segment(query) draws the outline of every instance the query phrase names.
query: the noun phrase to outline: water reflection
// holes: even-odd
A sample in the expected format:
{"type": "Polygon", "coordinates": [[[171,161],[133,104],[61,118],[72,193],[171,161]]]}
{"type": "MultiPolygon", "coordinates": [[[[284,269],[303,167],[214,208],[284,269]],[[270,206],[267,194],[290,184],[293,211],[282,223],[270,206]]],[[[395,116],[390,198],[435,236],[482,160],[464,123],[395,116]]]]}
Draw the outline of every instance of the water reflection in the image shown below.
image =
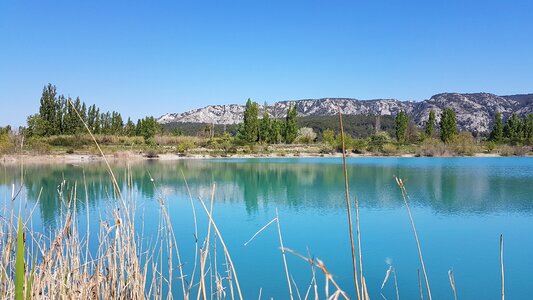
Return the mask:
{"type": "MultiPolygon", "coordinates": [[[[209,198],[213,181],[217,184],[215,201],[227,203],[243,203],[247,214],[255,214],[259,209],[273,204],[286,206],[296,210],[308,208],[321,209],[338,209],[344,207],[343,178],[342,166],[339,159],[274,159],[252,160],[184,160],[168,162],[151,161],[133,163],[127,167],[125,163],[115,164],[113,168],[120,186],[127,187],[127,173],[131,174],[132,188],[148,201],[155,198],[158,191],[187,198],[187,192],[184,182],[182,172],[187,180],[193,195],[209,198]]],[[[350,159],[348,170],[352,195],[357,195],[363,207],[374,208],[393,208],[403,205],[393,176],[402,176],[410,194],[413,205],[426,206],[439,213],[449,214],[497,212],[501,210],[531,213],[533,206],[530,196],[533,192],[533,160],[528,158],[488,158],[432,159],[413,158],[409,159],[350,159]]],[[[29,201],[33,203],[40,197],[39,207],[44,224],[53,223],[59,212],[62,204],[57,191],[63,181],[67,191],[77,186],[77,198],[80,202],[79,209],[84,209],[86,198],[90,208],[99,208],[104,200],[112,198],[113,192],[111,181],[104,165],[99,163],[86,164],[31,165],[23,166],[4,166],[3,174],[0,178],[0,187],[7,191],[13,183],[19,185],[23,173],[25,192],[29,201]]]]}

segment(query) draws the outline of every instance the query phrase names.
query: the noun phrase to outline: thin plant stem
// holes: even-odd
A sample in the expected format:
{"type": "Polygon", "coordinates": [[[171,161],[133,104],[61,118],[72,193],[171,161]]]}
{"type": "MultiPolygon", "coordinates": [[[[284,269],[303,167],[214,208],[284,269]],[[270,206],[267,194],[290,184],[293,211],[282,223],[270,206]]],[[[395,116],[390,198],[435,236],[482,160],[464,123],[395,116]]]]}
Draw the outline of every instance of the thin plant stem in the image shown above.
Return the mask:
{"type": "Polygon", "coordinates": [[[351,206],[350,202],[348,178],[346,160],[345,140],[342,119],[342,115],[339,109],[339,122],[341,135],[342,147],[343,169],[344,173],[345,189],[345,195],[347,207],[347,212],[348,216],[349,234],[351,246],[352,266],[353,272],[354,284],[356,288],[357,298],[359,300],[361,299],[361,294],[359,286],[358,276],[357,271],[357,264],[355,252],[355,248],[353,232],[353,227],[351,211],[351,206]]]}

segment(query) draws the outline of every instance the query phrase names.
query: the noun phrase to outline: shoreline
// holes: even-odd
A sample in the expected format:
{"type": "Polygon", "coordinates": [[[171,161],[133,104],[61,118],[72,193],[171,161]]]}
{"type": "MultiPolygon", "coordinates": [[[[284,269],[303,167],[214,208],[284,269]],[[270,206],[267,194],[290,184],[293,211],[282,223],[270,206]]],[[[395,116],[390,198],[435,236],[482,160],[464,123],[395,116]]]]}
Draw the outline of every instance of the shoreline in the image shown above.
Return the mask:
{"type": "MultiPolygon", "coordinates": [[[[227,156],[220,155],[198,154],[183,155],[173,154],[159,154],[158,157],[147,157],[139,153],[125,152],[106,154],[106,159],[110,162],[137,161],[147,161],[151,160],[156,161],[198,160],[219,159],[245,159],[286,158],[342,158],[341,153],[329,154],[310,153],[290,154],[284,154],[282,155],[274,153],[260,154],[235,154],[227,156]]],[[[100,155],[88,154],[46,154],[42,155],[30,154],[11,154],[0,156],[0,165],[25,164],[58,164],[81,163],[91,163],[104,162],[104,158],[100,155]]],[[[358,154],[350,153],[345,157],[350,158],[403,158],[426,157],[432,156],[417,156],[413,154],[395,155],[383,156],[385,155],[363,154],[358,154]]],[[[472,158],[509,157],[510,156],[502,156],[498,154],[482,153],[477,153],[471,156],[435,156],[435,158],[471,157],[472,158]]],[[[515,157],[530,157],[529,155],[515,157]]]]}

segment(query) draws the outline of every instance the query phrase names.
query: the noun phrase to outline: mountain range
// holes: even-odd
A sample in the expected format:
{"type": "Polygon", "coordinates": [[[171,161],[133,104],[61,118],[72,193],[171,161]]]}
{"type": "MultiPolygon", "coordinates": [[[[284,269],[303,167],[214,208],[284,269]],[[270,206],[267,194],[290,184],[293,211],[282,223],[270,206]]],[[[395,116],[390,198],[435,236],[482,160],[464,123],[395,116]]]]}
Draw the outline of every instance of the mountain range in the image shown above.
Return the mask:
{"type": "MultiPolygon", "coordinates": [[[[418,126],[424,126],[430,111],[435,110],[438,122],[442,110],[448,107],[453,108],[456,113],[458,128],[463,130],[486,135],[490,131],[496,113],[501,112],[505,121],[513,112],[523,116],[533,112],[533,94],[525,94],[502,96],[489,93],[442,93],[432,96],[429,100],[419,101],[403,101],[395,99],[385,99],[363,100],[348,98],[327,98],[280,101],[265,107],[272,117],[281,118],[285,117],[289,107],[296,104],[298,116],[329,116],[337,114],[339,110],[345,115],[388,115],[395,116],[399,111],[404,110],[418,126]]],[[[228,105],[212,105],[181,113],[168,113],[157,119],[160,124],[183,123],[237,124],[242,122],[245,105],[230,104],[228,105]]],[[[259,105],[260,117],[265,108],[263,105],[259,105]]]]}

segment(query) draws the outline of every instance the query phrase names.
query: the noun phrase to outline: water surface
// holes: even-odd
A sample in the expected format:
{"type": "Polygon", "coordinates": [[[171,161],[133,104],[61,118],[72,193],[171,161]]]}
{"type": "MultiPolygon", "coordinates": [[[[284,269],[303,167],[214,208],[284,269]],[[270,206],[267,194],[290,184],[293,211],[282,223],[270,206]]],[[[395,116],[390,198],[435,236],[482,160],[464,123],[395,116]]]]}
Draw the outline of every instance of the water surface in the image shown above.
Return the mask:
{"type": "MultiPolygon", "coordinates": [[[[400,298],[409,299],[418,298],[417,272],[420,267],[416,246],[406,210],[394,177],[402,177],[410,196],[409,200],[421,243],[433,295],[437,299],[452,299],[447,270],[453,269],[459,299],[500,299],[499,235],[505,234],[506,295],[513,299],[527,299],[533,290],[529,283],[533,244],[533,158],[352,158],[347,161],[352,200],[357,196],[360,203],[361,232],[364,272],[371,297],[380,298],[380,288],[389,262],[396,268],[400,298]]],[[[185,160],[167,162],[147,161],[130,165],[134,194],[137,201],[137,223],[145,223],[145,235],[154,234],[159,218],[159,199],[164,199],[170,210],[173,224],[183,256],[185,271],[191,271],[194,254],[194,219],[183,175],[187,180],[194,198],[210,199],[212,184],[216,183],[213,215],[230,250],[246,298],[256,298],[261,287],[263,298],[288,299],[288,294],[276,227],[268,228],[248,246],[243,245],[257,230],[275,217],[276,207],[279,211],[285,247],[322,259],[343,289],[354,295],[352,281],[342,162],[339,158],[239,159],[185,160]]],[[[91,226],[95,230],[112,205],[113,187],[103,164],[86,164],[10,166],[2,168],[0,178],[1,205],[9,207],[12,185],[19,187],[23,173],[24,187],[19,197],[25,203],[22,209],[27,212],[36,204],[36,200],[41,194],[33,220],[33,227],[44,232],[56,228],[63,205],[58,196],[61,183],[67,188],[77,187],[77,211],[85,216],[88,206],[91,226]],[[85,202],[86,190],[89,201],[85,202]]],[[[301,293],[305,293],[311,278],[311,271],[307,263],[293,256],[288,256],[289,269],[301,293]]],[[[113,165],[121,186],[125,187],[126,163],[113,165]]],[[[201,236],[205,236],[207,220],[195,199],[201,236]]],[[[382,292],[389,300],[395,297],[393,285],[390,281],[382,292]]],[[[80,217],[80,226],[86,225],[80,217]]]]}

